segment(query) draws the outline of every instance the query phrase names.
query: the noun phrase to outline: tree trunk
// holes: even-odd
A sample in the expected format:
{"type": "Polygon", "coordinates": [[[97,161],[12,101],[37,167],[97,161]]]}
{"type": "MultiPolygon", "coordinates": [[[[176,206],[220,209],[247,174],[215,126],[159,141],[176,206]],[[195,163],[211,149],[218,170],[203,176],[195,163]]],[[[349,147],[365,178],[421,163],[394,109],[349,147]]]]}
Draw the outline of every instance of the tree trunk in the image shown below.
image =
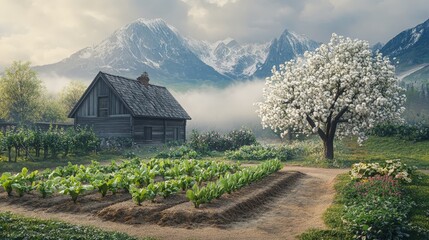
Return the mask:
{"type": "Polygon", "coordinates": [[[9,162],[12,162],[12,158],[11,154],[12,148],[10,147],[8,147],[8,158],[9,162]]]}
{"type": "Polygon", "coordinates": [[[44,147],[44,158],[42,159],[46,160],[48,155],[48,148],[46,147],[44,147]]]}
{"type": "Polygon", "coordinates": [[[332,160],[334,157],[334,137],[332,137],[328,136],[324,141],[324,154],[326,159],[328,159],[332,160]]]}

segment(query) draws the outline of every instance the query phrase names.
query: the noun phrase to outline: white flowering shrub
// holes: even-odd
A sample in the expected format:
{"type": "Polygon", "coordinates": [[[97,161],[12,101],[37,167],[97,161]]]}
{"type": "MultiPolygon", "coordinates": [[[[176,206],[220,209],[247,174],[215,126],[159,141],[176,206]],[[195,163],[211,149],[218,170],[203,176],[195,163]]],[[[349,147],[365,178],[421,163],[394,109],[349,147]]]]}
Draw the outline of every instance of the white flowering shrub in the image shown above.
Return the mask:
{"type": "Polygon", "coordinates": [[[351,170],[350,175],[353,180],[366,179],[377,175],[384,176],[390,176],[396,179],[401,181],[410,183],[412,180],[412,175],[416,168],[414,167],[407,166],[407,164],[401,162],[401,161],[397,159],[395,160],[385,160],[385,164],[381,165],[378,163],[358,163],[353,165],[351,170]]]}
{"type": "Polygon", "coordinates": [[[339,137],[357,135],[359,143],[364,140],[366,131],[379,123],[387,121],[391,122],[402,121],[401,114],[404,110],[405,95],[398,84],[398,80],[394,72],[394,66],[379,53],[372,53],[368,41],[354,40],[333,34],[329,44],[323,44],[313,52],[306,52],[303,57],[285,63],[277,68],[273,67],[272,76],[267,78],[263,93],[264,101],[256,104],[259,106],[258,113],[261,118],[263,127],[269,127],[285,136],[289,131],[306,134],[317,133],[324,142],[326,158],[333,159],[333,143],[335,135],[339,137]]]}

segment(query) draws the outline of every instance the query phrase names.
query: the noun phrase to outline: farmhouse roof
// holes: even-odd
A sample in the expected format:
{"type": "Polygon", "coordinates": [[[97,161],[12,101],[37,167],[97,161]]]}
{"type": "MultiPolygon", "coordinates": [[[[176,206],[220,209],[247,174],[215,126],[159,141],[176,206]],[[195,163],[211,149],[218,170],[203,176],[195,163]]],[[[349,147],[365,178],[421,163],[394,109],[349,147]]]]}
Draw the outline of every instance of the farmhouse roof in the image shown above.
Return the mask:
{"type": "Polygon", "coordinates": [[[190,120],[191,118],[183,108],[166,88],[164,87],[151,84],[146,85],[141,83],[137,80],[105,73],[100,71],[79,101],[70,113],[68,117],[73,117],[78,108],[92,88],[99,79],[103,79],[106,83],[126,106],[133,117],[138,117],[169,118],[170,119],[185,119],[190,120]]]}

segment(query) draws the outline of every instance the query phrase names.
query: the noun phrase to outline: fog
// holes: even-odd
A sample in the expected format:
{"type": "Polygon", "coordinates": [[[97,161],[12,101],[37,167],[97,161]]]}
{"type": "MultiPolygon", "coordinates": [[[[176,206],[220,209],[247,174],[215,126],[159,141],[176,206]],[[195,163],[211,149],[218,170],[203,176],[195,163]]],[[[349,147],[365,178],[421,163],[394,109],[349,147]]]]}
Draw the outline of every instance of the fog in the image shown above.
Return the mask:
{"type": "Polygon", "coordinates": [[[188,123],[188,129],[227,131],[233,129],[239,128],[243,126],[254,128],[261,128],[260,120],[256,112],[257,107],[253,104],[262,100],[262,91],[264,84],[264,80],[256,80],[236,83],[228,87],[223,89],[211,87],[207,87],[200,89],[195,89],[184,92],[179,92],[171,91],[174,96],[185,109],[192,118],[188,123]]]}
{"type": "MultiPolygon", "coordinates": [[[[187,122],[187,130],[197,129],[203,131],[215,130],[224,132],[243,127],[247,127],[259,133],[262,129],[259,118],[256,112],[257,107],[253,104],[262,100],[262,90],[264,86],[264,80],[254,80],[250,81],[243,81],[235,83],[225,88],[209,87],[207,86],[191,89],[187,91],[176,91],[170,88],[169,90],[191,117],[193,119],[187,122]]],[[[58,94],[70,81],[79,79],[71,79],[55,75],[44,75],[40,77],[48,93],[54,95],[58,94]]]]}
{"type": "Polygon", "coordinates": [[[42,74],[38,75],[38,78],[43,81],[42,82],[44,86],[48,93],[48,94],[52,94],[54,95],[58,94],[72,81],[80,81],[84,83],[85,85],[89,85],[88,80],[86,80],[74,78],[73,79],[62,76],[55,74],[51,73],[49,74],[42,74]]]}

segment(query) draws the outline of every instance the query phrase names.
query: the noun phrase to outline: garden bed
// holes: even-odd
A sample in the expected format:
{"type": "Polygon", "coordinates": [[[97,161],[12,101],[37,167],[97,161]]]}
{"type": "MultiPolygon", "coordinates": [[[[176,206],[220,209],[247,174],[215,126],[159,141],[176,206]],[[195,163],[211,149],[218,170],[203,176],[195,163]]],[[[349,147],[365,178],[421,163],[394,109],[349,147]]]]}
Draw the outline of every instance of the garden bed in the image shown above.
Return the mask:
{"type": "Polygon", "coordinates": [[[199,208],[195,208],[192,203],[187,201],[184,194],[173,196],[162,202],[145,202],[141,206],[137,206],[129,201],[116,204],[108,207],[100,211],[98,216],[106,220],[122,222],[133,224],[153,223],[161,225],[188,227],[192,227],[208,225],[222,226],[231,222],[237,221],[255,213],[255,210],[262,209],[264,204],[272,198],[294,184],[295,181],[303,175],[302,173],[281,171],[273,174],[267,177],[261,181],[250,185],[238,191],[231,194],[225,194],[220,198],[208,204],[202,204],[199,208]]]}
{"type": "Polygon", "coordinates": [[[43,199],[36,193],[29,193],[21,197],[15,196],[7,196],[6,192],[0,193],[0,201],[4,202],[11,205],[21,206],[27,209],[38,209],[50,213],[66,213],[91,214],[99,217],[104,220],[129,224],[156,224],[164,226],[175,226],[189,228],[212,225],[210,226],[224,227],[229,223],[239,221],[251,216],[264,209],[265,204],[279,194],[285,191],[305,174],[298,172],[286,171],[282,170],[271,175],[258,182],[252,184],[230,194],[225,194],[219,199],[217,199],[207,204],[202,204],[199,208],[195,208],[193,204],[186,199],[185,192],[178,193],[167,198],[158,197],[153,201],[144,201],[140,207],[132,201],[129,193],[120,192],[114,195],[109,194],[102,198],[99,193],[92,191],[78,198],[76,205],[68,196],[56,195],[43,199]]]}
{"type": "Polygon", "coordinates": [[[4,192],[0,194],[0,201],[9,203],[10,204],[19,205],[29,209],[38,209],[43,210],[47,212],[60,212],[83,213],[96,213],[102,209],[116,203],[126,201],[131,199],[130,194],[126,193],[118,193],[114,195],[109,194],[102,198],[99,193],[95,192],[91,192],[82,196],[78,199],[77,204],[73,203],[68,196],[61,195],[57,195],[50,197],[45,198],[41,198],[38,193],[28,193],[21,197],[15,196],[9,196],[4,192]]]}

